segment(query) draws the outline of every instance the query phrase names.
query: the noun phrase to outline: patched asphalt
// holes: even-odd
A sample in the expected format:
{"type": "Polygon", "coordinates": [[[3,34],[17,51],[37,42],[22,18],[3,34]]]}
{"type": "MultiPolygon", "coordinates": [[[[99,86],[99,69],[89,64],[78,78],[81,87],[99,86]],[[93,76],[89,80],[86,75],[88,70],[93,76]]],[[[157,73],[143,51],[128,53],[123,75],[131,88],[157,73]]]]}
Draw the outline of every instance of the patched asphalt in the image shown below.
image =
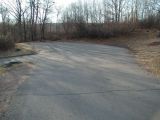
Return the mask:
{"type": "MultiPolygon", "coordinates": [[[[37,55],[27,56],[16,58],[12,58],[11,61],[32,62],[35,66],[33,72],[28,74],[29,78],[19,87],[11,102],[9,110],[2,119],[5,120],[160,120],[160,80],[137,65],[136,61],[132,54],[127,49],[115,47],[92,44],[80,43],[51,42],[50,42],[46,43],[35,43],[31,44],[40,52],[37,55]]],[[[9,60],[7,58],[3,61],[9,60]]]]}

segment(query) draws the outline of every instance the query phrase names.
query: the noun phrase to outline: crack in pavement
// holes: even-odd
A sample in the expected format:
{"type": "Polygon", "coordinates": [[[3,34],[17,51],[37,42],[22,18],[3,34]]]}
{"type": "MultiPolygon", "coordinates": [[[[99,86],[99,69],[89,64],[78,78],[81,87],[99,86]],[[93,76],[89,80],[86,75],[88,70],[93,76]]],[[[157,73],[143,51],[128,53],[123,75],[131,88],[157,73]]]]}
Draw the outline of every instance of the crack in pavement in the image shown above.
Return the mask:
{"type": "Polygon", "coordinates": [[[74,120],[107,120],[105,119],[114,120],[146,120],[154,118],[160,118],[157,114],[160,110],[160,85],[158,79],[142,70],[136,63],[132,56],[128,52],[128,50],[105,46],[101,46],[65,43],[58,43],[54,42],[53,44],[49,43],[35,43],[35,48],[43,50],[35,56],[32,56],[20,58],[16,58],[17,60],[26,61],[31,61],[36,66],[34,71],[27,75],[29,77],[26,82],[21,85],[14,94],[8,111],[6,113],[3,120],[74,120]],[[57,50],[52,50],[48,46],[58,48],[57,50]],[[105,52],[106,52],[105,56],[100,54],[105,52]]]}
{"type": "Polygon", "coordinates": [[[105,91],[93,92],[86,92],[72,93],[57,93],[53,94],[55,93],[51,94],[49,94],[43,93],[45,94],[41,93],[40,94],[38,93],[33,94],[35,93],[17,93],[16,96],[25,96],[29,95],[38,96],[63,96],[70,95],[68,96],[75,95],[82,95],[97,94],[104,94],[112,92],[160,92],[160,89],[143,89],[135,90],[131,89],[133,90],[109,90],[105,91]]]}

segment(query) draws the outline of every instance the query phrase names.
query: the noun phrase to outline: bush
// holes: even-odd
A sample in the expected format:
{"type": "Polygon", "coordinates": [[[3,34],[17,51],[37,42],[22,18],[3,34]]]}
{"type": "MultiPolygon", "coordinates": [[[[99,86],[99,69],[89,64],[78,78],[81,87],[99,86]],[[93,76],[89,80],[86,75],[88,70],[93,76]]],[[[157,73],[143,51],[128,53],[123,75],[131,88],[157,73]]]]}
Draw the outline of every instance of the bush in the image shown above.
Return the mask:
{"type": "Polygon", "coordinates": [[[9,34],[5,36],[4,35],[0,35],[0,50],[3,51],[9,50],[14,48],[15,47],[15,43],[14,40],[12,40],[10,35],[9,34]]]}
{"type": "Polygon", "coordinates": [[[150,15],[146,18],[140,21],[140,23],[139,23],[142,28],[145,28],[150,29],[155,28],[160,30],[160,14],[156,14],[158,15],[150,15]]]}
{"type": "Polygon", "coordinates": [[[61,40],[61,36],[63,36],[59,33],[53,32],[49,32],[44,35],[46,35],[45,40],[47,40],[56,41],[61,40]]]}
{"type": "Polygon", "coordinates": [[[133,30],[134,32],[134,30],[136,26],[135,24],[125,23],[126,22],[122,23],[87,23],[89,24],[83,23],[77,23],[72,25],[75,26],[75,31],[73,32],[69,32],[71,33],[70,36],[77,38],[104,38],[104,39],[106,38],[113,37],[121,35],[129,35],[133,30]]]}
{"type": "Polygon", "coordinates": [[[112,37],[112,33],[110,31],[109,32],[107,28],[105,28],[103,24],[93,24],[95,25],[90,25],[88,28],[88,33],[87,37],[92,38],[107,38],[112,37]]]}

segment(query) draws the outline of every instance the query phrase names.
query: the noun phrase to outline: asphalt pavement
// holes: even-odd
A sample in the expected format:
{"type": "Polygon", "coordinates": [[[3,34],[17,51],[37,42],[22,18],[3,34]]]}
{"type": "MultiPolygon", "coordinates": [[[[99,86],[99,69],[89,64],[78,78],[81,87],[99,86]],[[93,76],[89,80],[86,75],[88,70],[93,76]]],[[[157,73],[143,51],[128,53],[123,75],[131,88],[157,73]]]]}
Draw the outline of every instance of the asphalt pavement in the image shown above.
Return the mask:
{"type": "Polygon", "coordinates": [[[39,51],[37,55],[26,56],[10,59],[12,60],[32,62],[35,66],[35,68],[32,73],[28,73],[28,78],[18,89],[11,102],[9,110],[4,117],[3,120],[160,120],[160,80],[150,73],[149,73],[137,64],[134,57],[127,49],[109,46],[100,45],[84,43],[51,42],[46,43],[33,43],[32,45],[39,51]]]}

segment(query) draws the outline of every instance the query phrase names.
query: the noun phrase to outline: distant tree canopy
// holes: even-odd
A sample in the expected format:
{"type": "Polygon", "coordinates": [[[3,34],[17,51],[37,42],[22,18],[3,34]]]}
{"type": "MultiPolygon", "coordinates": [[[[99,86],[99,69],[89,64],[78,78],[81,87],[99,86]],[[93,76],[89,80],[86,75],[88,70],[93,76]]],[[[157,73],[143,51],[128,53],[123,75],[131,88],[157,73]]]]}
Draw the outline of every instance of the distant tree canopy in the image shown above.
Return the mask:
{"type": "Polygon", "coordinates": [[[78,0],[71,4],[66,8],[61,8],[55,6],[54,0],[13,0],[13,4],[7,0],[0,4],[0,14],[2,22],[0,25],[0,32],[5,35],[10,33],[16,41],[27,41],[42,40],[47,39],[53,36],[53,34],[60,34],[64,33],[67,35],[71,35],[79,37],[102,37],[107,38],[105,37],[113,36],[119,34],[125,34],[128,32],[133,31],[135,27],[139,25],[142,27],[153,28],[151,27],[160,29],[160,0],[101,0],[103,1],[95,0],[88,1],[84,0],[78,0]],[[49,23],[49,19],[54,20],[56,19],[57,21],[56,27],[53,27],[53,24],[49,23]],[[56,18],[50,17],[50,14],[55,14],[56,18]],[[50,34],[48,34],[48,29],[50,29],[50,34]],[[56,9],[56,12],[52,11],[56,9]],[[47,27],[50,25],[50,28],[47,27]],[[12,23],[10,22],[15,21],[12,23]],[[61,30],[57,29],[60,28],[61,30]]]}
{"type": "Polygon", "coordinates": [[[126,32],[130,32],[131,31],[138,25],[140,25],[144,27],[155,27],[160,28],[160,22],[159,24],[160,14],[160,0],[105,0],[101,1],[95,0],[91,0],[93,1],[81,1],[75,2],[70,5],[65,9],[64,10],[62,14],[62,22],[67,35],[68,34],[70,33],[75,35],[78,34],[78,36],[83,36],[103,37],[112,36],[120,34],[126,34],[126,32]]]}
{"type": "MultiPolygon", "coordinates": [[[[16,39],[23,41],[41,39],[45,39],[45,31],[46,27],[45,25],[47,22],[49,18],[49,14],[51,13],[53,9],[52,8],[54,4],[54,1],[52,0],[25,0],[27,1],[21,0],[14,0],[12,4],[8,1],[4,1],[0,6],[0,13],[2,17],[2,23],[8,24],[7,23],[7,19],[9,19],[14,17],[14,27],[10,28],[11,29],[7,32],[11,32],[15,35],[16,39]]],[[[4,29],[4,26],[3,27],[4,29]]]]}
{"type": "Polygon", "coordinates": [[[63,15],[63,20],[71,20],[77,22],[77,20],[82,19],[86,22],[95,23],[115,22],[121,22],[126,21],[133,22],[137,22],[137,20],[142,20],[147,18],[152,15],[156,15],[160,13],[160,0],[104,0],[101,2],[99,2],[95,0],[92,1],[86,2],[79,1],[74,3],[73,3],[64,10],[63,15]]]}

